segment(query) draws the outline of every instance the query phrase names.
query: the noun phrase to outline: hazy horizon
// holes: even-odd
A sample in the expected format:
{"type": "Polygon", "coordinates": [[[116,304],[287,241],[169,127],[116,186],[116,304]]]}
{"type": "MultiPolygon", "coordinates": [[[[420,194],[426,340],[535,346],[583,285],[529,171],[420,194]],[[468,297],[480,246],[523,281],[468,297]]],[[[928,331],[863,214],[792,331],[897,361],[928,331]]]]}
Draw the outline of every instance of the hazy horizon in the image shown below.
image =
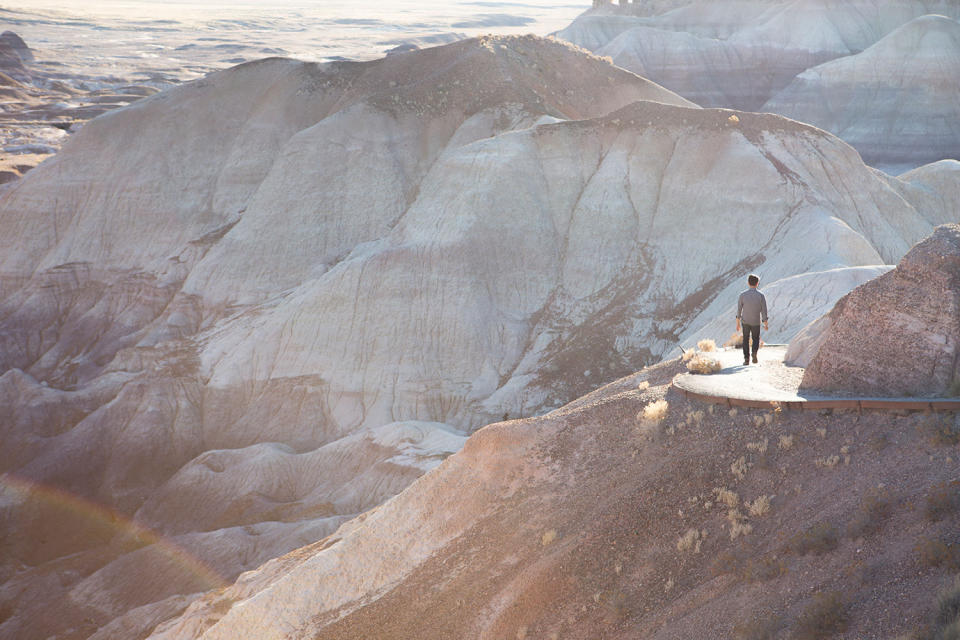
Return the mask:
{"type": "Polygon", "coordinates": [[[37,53],[38,60],[47,60],[73,68],[96,83],[97,79],[143,72],[160,73],[172,79],[187,80],[219,68],[274,55],[320,62],[337,59],[371,59],[383,56],[389,50],[404,43],[427,46],[488,33],[545,35],[562,29],[591,5],[587,2],[464,0],[392,0],[387,2],[371,0],[281,0],[268,6],[253,0],[212,0],[204,2],[145,0],[23,0],[15,4],[0,1],[0,30],[16,31],[37,53]]]}

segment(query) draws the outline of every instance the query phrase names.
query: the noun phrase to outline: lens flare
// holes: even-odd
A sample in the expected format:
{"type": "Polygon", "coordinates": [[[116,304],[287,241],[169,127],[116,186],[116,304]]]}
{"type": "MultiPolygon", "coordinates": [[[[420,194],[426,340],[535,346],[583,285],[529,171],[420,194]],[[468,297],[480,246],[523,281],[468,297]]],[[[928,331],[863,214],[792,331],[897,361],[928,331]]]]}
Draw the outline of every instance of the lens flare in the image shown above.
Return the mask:
{"type": "Polygon", "coordinates": [[[100,526],[105,526],[142,543],[146,547],[168,559],[173,564],[199,580],[200,584],[210,590],[227,587],[230,583],[213,568],[177,544],[151,529],[104,505],[54,486],[40,483],[8,473],[0,475],[0,492],[8,491],[19,497],[53,507],[100,526]]]}

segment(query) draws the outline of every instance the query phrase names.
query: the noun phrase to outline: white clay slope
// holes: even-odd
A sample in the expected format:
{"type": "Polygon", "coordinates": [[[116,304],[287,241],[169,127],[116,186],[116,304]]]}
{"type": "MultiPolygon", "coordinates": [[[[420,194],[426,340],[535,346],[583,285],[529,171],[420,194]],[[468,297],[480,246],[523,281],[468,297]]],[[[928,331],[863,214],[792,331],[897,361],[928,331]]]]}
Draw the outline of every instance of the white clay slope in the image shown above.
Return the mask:
{"type": "Polygon", "coordinates": [[[944,158],[960,156],[960,41],[960,22],[947,17],[931,15],[915,19],[859,54],[817,66],[802,73],[785,89],[773,97],[763,108],[815,125],[838,135],[853,145],[870,165],[889,168],[912,167],[944,158]]]}
{"type": "Polygon", "coordinates": [[[897,172],[958,154],[955,113],[957,65],[955,28],[948,23],[960,18],[960,6],[954,2],[918,0],[887,2],[868,0],[837,2],[826,0],[795,0],[778,2],[677,3],[677,9],[638,16],[611,8],[588,11],[557,35],[613,59],[615,63],[651,79],[704,106],[719,106],[779,113],[827,129],[855,146],[870,164],[897,172]]]}

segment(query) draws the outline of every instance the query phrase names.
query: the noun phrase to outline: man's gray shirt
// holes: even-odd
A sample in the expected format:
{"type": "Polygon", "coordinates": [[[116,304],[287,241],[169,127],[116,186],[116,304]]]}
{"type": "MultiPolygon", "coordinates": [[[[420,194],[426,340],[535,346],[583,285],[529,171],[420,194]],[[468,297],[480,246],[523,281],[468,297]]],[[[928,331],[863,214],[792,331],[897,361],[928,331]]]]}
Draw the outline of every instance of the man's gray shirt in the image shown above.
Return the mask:
{"type": "Polygon", "coordinates": [[[762,322],[767,322],[767,307],[765,297],[761,292],[754,288],[750,288],[740,294],[738,304],[737,317],[743,324],[758,325],[762,322]]]}

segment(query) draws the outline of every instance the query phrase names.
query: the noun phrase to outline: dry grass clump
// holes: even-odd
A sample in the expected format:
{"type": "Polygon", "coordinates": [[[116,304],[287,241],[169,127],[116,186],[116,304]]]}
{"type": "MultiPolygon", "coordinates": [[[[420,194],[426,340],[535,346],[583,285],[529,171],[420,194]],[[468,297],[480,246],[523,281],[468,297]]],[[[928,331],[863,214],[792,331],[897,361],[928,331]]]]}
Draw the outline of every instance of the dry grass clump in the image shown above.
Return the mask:
{"type": "Polygon", "coordinates": [[[748,443],[746,445],[748,450],[759,453],[767,453],[769,441],[767,437],[764,437],[761,441],[748,443]]]}
{"type": "Polygon", "coordinates": [[[666,417],[669,407],[667,400],[657,400],[647,404],[642,411],[642,419],[646,421],[655,422],[659,423],[666,417]]]}
{"type": "Polygon", "coordinates": [[[847,525],[846,532],[850,538],[859,538],[879,531],[883,522],[890,514],[891,506],[889,493],[880,489],[873,489],[865,493],[847,525]]]}
{"type": "Polygon", "coordinates": [[[848,612],[849,604],[842,592],[835,591],[831,592],[823,592],[815,594],[812,601],[801,614],[797,620],[792,636],[796,640],[820,640],[845,631],[848,623],[848,612]]]}
{"type": "Polygon", "coordinates": [[[727,341],[723,343],[723,346],[728,347],[738,348],[742,347],[743,337],[741,332],[734,332],[727,341]]]}
{"type": "Polygon", "coordinates": [[[702,352],[713,352],[717,350],[716,344],[714,340],[710,339],[706,339],[698,341],[697,345],[697,349],[702,352]]]}
{"type": "Polygon", "coordinates": [[[751,503],[745,503],[751,516],[758,517],[765,515],[769,512],[771,504],[769,495],[761,495],[751,503]]]}
{"type": "Polygon", "coordinates": [[[641,382],[640,382],[637,387],[638,392],[642,392],[648,389],[650,385],[649,381],[645,380],[641,382]]]}
{"type": "Polygon", "coordinates": [[[839,455],[831,455],[826,457],[822,457],[815,459],[815,465],[819,468],[831,468],[835,466],[839,463],[841,459],[839,455]]]}
{"type": "Polygon", "coordinates": [[[842,457],[843,461],[846,465],[850,464],[851,458],[851,446],[843,446],[840,450],[840,454],[842,457]]]}
{"type": "Polygon", "coordinates": [[[657,433],[660,425],[665,418],[669,409],[669,403],[665,400],[657,400],[649,403],[637,414],[636,418],[638,423],[637,428],[638,432],[645,437],[650,438],[654,437],[657,433]]]}
{"type": "Polygon", "coordinates": [[[744,456],[741,456],[735,461],[731,464],[731,471],[739,480],[744,478],[749,467],[744,456]]]}
{"type": "Polygon", "coordinates": [[[692,373],[708,375],[720,371],[722,367],[721,363],[716,359],[705,355],[701,353],[695,353],[686,363],[686,368],[692,373]]]}
{"type": "Polygon", "coordinates": [[[779,435],[778,448],[782,450],[787,450],[791,449],[794,445],[794,435],[779,435]]]}
{"type": "Polygon", "coordinates": [[[702,423],[705,416],[704,411],[700,410],[696,410],[687,412],[685,420],[686,424],[692,427],[696,426],[699,427],[702,423]]]}
{"type": "Polygon", "coordinates": [[[814,524],[802,532],[795,534],[787,543],[786,550],[799,555],[804,555],[812,553],[818,555],[835,550],[840,542],[837,530],[832,524],[823,521],[814,524]]]}
{"type": "Polygon", "coordinates": [[[960,510],[960,480],[953,480],[955,481],[944,482],[931,488],[928,494],[925,506],[925,515],[928,520],[933,521],[938,521],[960,510]]]}
{"type": "Polygon", "coordinates": [[[693,551],[693,553],[700,553],[702,543],[706,536],[706,531],[700,531],[694,528],[689,528],[684,535],[679,538],[676,545],[677,549],[682,552],[687,551],[693,551]]]}
{"type": "Polygon", "coordinates": [[[730,539],[734,541],[737,537],[749,535],[752,531],[752,525],[747,522],[747,518],[737,509],[728,510],[727,519],[730,524],[730,539]]]}
{"type": "Polygon", "coordinates": [[[729,490],[724,487],[718,487],[713,490],[717,497],[717,501],[732,509],[738,507],[739,503],[739,496],[734,492],[729,490]]]}
{"type": "Polygon", "coordinates": [[[923,417],[917,425],[917,429],[927,440],[932,446],[953,446],[960,443],[960,415],[955,419],[945,414],[931,414],[923,417]]]}
{"type": "Polygon", "coordinates": [[[558,535],[556,529],[551,529],[544,532],[541,537],[541,542],[542,546],[548,546],[556,540],[558,535]]]}

